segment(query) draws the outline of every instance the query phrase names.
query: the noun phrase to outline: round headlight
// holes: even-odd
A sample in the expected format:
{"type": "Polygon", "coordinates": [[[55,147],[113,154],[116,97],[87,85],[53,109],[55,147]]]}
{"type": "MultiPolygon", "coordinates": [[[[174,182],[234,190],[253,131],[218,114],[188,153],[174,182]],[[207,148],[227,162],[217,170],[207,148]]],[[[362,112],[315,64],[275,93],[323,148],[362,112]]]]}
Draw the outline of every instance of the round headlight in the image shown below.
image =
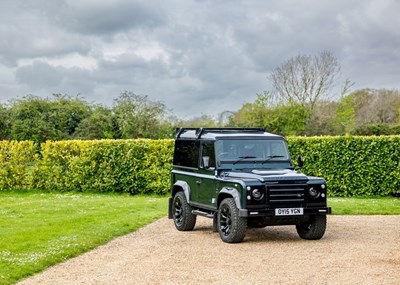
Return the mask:
{"type": "Polygon", "coordinates": [[[263,198],[263,193],[258,189],[254,189],[252,192],[252,196],[255,200],[259,200],[263,198]]]}
{"type": "Polygon", "coordinates": [[[317,197],[319,193],[318,192],[317,190],[312,187],[309,189],[309,193],[310,197],[315,198],[317,197]]]}

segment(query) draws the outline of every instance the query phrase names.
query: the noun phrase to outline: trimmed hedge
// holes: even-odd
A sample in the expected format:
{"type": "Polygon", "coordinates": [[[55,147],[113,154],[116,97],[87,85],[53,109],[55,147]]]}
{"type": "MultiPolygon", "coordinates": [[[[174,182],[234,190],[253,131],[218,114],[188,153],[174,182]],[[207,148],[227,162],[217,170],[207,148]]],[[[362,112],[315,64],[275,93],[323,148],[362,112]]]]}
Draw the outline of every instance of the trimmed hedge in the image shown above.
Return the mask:
{"type": "Polygon", "coordinates": [[[116,192],[127,192],[133,194],[143,194],[148,193],[163,194],[169,191],[170,183],[169,177],[172,166],[173,140],[154,140],[140,139],[138,140],[107,140],[47,142],[41,145],[42,159],[38,161],[32,172],[34,177],[32,187],[50,191],[77,191],[116,192]]]}
{"type": "MultiPolygon", "coordinates": [[[[140,139],[138,140],[116,140],[66,141],[48,142],[41,144],[40,149],[32,142],[0,141],[0,190],[24,189],[29,190],[60,191],[123,192],[134,194],[149,193],[164,194],[169,192],[174,140],[154,140],[140,139]]],[[[293,161],[299,155],[304,156],[305,164],[301,171],[309,175],[322,176],[327,180],[330,196],[384,196],[400,194],[400,136],[364,137],[340,136],[342,137],[289,137],[288,141],[293,161]]]]}
{"type": "Polygon", "coordinates": [[[293,159],[299,155],[303,156],[305,162],[302,172],[311,175],[324,177],[327,181],[330,196],[341,196],[345,197],[356,196],[384,196],[393,195],[398,196],[400,192],[400,136],[341,136],[337,137],[288,137],[289,148],[293,159]]]}
{"type": "Polygon", "coordinates": [[[30,168],[34,165],[37,160],[37,146],[31,141],[23,141],[19,142],[15,141],[0,141],[0,190],[29,188],[31,184],[30,177],[31,179],[30,168]]]}
{"type": "Polygon", "coordinates": [[[37,154],[37,146],[32,142],[0,141],[0,190],[10,190],[17,189],[32,190],[55,191],[126,192],[133,194],[144,194],[150,193],[163,194],[169,192],[170,182],[170,173],[172,166],[173,140],[118,140],[66,141],[48,142],[41,144],[41,151],[37,154]]]}

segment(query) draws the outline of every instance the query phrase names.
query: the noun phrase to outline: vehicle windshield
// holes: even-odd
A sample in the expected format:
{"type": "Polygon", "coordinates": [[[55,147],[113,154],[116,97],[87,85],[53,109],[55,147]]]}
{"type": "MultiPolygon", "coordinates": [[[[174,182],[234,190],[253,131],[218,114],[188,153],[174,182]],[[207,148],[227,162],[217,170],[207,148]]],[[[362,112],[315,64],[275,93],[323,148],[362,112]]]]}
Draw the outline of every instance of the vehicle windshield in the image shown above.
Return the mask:
{"type": "Polygon", "coordinates": [[[269,161],[286,161],[290,159],[286,144],[284,140],[280,140],[242,139],[226,139],[224,140],[218,140],[216,144],[216,155],[218,161],[223,162],[223,161],[235,164],[248,161],[265,163],[269,161]]]}

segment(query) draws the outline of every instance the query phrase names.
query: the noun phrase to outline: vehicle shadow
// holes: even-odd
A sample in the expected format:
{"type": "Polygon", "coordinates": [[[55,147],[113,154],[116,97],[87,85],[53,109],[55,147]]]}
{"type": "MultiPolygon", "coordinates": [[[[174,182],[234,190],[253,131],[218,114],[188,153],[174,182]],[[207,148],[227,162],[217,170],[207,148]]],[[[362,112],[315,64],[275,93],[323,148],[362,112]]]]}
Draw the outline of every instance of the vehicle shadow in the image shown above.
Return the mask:
{"type": "Polygon", "coordinates": [[[290,241],[290,242],[303,240],[298,236],[294,225],[292,226],[272,226],[261,228],[249,228],[246,233],[246,238],[245,236],[244,242],[258,242],[267,241],[272,242],[270,241],[277,242],[290,241]]]}
{"type": "MultiPolygon", "coordinates": [[[[247,243],[270,242],[311,242],[313,241],[301,239],[297,233],[295,225],[285,225],[283,226],[269,226],[262,228],[247,228],[246,235],[243,242],[247,243]]],[[[213,232],[213,223],[211,219],[200,217],[198,217],[196,225],[192,232],[197,235],[198,234],[204,235],[206,237],[220,239],[218,232],[213,232]]],[[[340,231],[338,232],[332,229],[333,224],[332,226],[328,228],[325,234],[321,240],[316,240],[320,243],[323,241],[327,241],[332,242],[334,239],[335,241],[347,238],[347,236],[342,237],[343,233],[340,231]]]]}
{"type": "MultiPolygon", "coordinates": [[[[269,226],[262,228],[248,228],[243,242],[247,243],[270,242],[282,242],[286,241],[290,242],[297,241],[305,241],[298,236],[294,225],[287,226],[269,226]]],[[[202,234],[207,235],[215,234],[213,238],[220,238],[218,232],[213,232],[212,226],[212,222],[210,223],[204,223],[195,226],[193,232],[202,234]]]]}

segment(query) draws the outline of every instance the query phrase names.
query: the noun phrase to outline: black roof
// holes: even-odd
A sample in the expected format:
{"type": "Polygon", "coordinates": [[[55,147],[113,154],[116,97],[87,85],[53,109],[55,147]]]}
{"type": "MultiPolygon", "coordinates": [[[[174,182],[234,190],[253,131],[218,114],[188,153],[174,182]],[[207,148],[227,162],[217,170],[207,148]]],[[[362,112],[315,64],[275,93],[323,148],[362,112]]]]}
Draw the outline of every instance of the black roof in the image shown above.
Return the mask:
{"type": "Polygon", "coordinates": [[[232,137],[230,138],[239,137],[250,137],[263,138],[267,137],[272,138],[281,138],[281,136],[274,134],[266,132],[264,128],[176,128],[176,140],[181,138],[186,139],[212,139],[224,137],[232,137]]]}

